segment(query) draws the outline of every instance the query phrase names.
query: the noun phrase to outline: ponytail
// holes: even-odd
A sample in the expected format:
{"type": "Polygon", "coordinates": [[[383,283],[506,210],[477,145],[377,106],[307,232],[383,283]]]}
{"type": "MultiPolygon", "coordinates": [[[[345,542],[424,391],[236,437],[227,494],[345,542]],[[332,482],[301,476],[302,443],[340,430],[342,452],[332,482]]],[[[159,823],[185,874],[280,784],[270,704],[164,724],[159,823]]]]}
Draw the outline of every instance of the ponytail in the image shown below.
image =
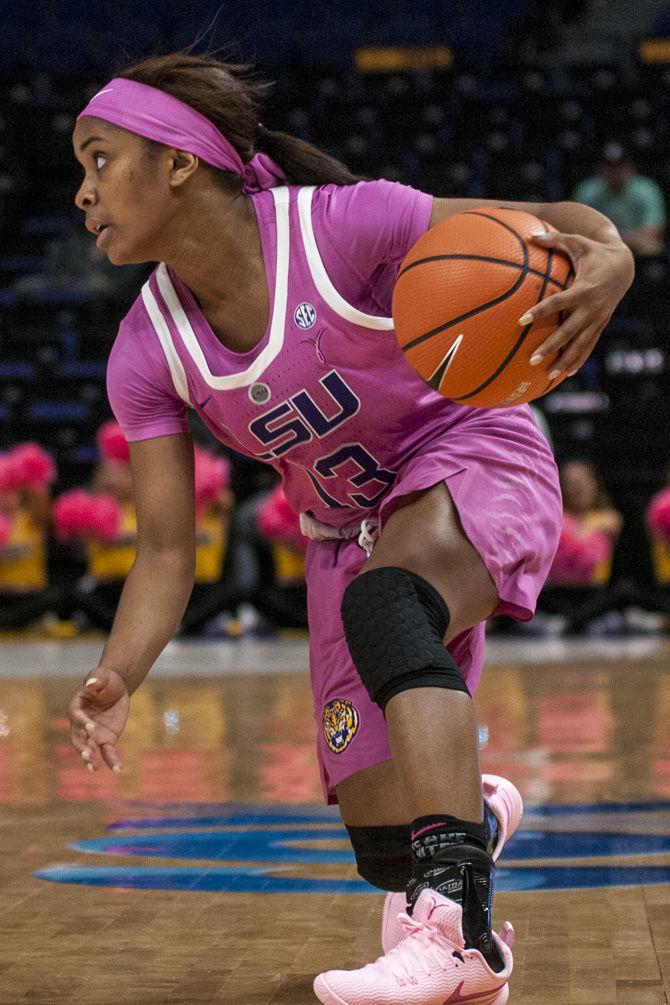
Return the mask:
{"type": "Polygon", "coordinates": [[[289,183],[299,185],[319,185],[332,183],[342,185],[351,185],[363,179],[353,174],[344,163],[320,150],[312,144],[284,132],[270,130],[260,127],[256,147],[269,155],[281,167],[289,183]]]}
{"type": "MultiPolygon", "coordinates": [[[[212,122],[237,150],[244,162],[249,161],[259,149],[270,155],[283,171],[289,184],[319,185],[332,183],[342,185],[354,184],[363,179],[354,174],[340,161],[307,142],[284,132],[267,129],[259,123],[262,101],[273,85],[255,77],[249,65],[225,63],[207,55],[194,55],[182,52],[163,56],[150,57],[125,68],[117,75],[162,90],[193,108],[212,122]]],[[[233,173],[211,168],[228,187],[240,188],[240,180],[233,173]]]]}

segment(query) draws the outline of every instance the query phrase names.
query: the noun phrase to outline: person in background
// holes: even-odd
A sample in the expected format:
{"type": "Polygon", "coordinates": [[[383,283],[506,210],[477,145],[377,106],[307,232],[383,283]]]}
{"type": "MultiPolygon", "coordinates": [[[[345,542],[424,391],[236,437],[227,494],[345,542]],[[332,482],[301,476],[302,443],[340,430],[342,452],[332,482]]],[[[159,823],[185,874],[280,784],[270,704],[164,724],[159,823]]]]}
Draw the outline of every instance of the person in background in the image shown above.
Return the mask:
{"type": "Polygon", "coordinates": [[[70,611],[74,623],[80,627],[92,626],[106,631],[110,629],[124,582],[135,559],[137,527],[128,446],[117,424],[111,420],[99,428],[96,439],[100,459],[93,473],[91,491],[76,489],[59,497],[54,508],[54,525],[57,538],[62,541],[78,542],[85,552],[87,571],[73,587],[70,611]]]}
{"type": "MultiPolygon", "coordinates": [[[[74,589],[74,620],[110,631],[124,583],[136,559],[137,523],[128,445],[118,424],[112,420],[101,426],[96,438],[101,459],[94,472],[92,494],[76,490],[58,499],[56,507],[56,530],[61,540],[79,540],[84,543],[87,557],[87,570],[74,589]]],[[[180,635],[198,634],[202,626],[222,609],[227,597],[221,583],[227,544],[228,524],[233,498],[228,487],[229,465],[225,458],[217,458],[199,448],[195,453],[196,483],[196,564],[195,585],[181,624],[180,635]]]]}
{"type": "Polygon", "coordinates": [[[228,562],[230,528],[235,499],[229,487],[230,465],[227,458],[213,455],[201,448],[195,448],[196,532],[196,554],[195,583],[188,605],[181,622],[178,637],[196,636],[201,634],[206,624],[214,619],[224,611],[228,612],[234,609],[237,599],[236,583],[228,562]]]}
{"type": "Polygon", "coordinates": [[[262,502],[257,511],[256,520],[259,533],[270,542],[274,569],[274,583],[260,583],[250,602],[278,628],[307,628],[307,591],[305,579],[305,553],[308,539],[301,532],[299,514],[294,511],[287,500],[282,488],[279,484],[262,502]]]}
{"type": "MultiPolygon", "coordinates": [[[[651,543],[652,561],[656,583],[656,589],[652,595],[650,607],[654,610],[670,616],[670,464],[666,471],[666,485],[650,499],[646,514],[646,524],[651,543]]],[[[670,623],[666,623],[665,627],[670,627],[670,623]]]]}
{"type": "Polygon", "coordinates": [[[14,291],[20,299],[28,301],[71,295],[74,299],[100,297],[124,303],[129,293],[143,277],[143,269],[132,264],[118,270],[110,265],[106,255],[88,240],[72,217],[65,223],[62,234],[51,240],[47,246],[42,271],[22,275],[14,284],[14,291]]]}
{"type": "Polygon", "coordinates": [[[38,444],[26,443],[0,456],[0,629],[17,629],[26,627],[44,616],[58,604],[58,591],[48,584],[48,536],[51,519],[51,503],[50,484],[56,479],[56,468],[50,456],[38,444]]]}
{"type": "Polygon", "coordinates": [[[583,460],[571,460],[562,464],[560,473],[564,510],[564,521],[557,551],[539,605],[542,612],[561,616],[556,626],[561,633],[579,633],[598,618],[613,611],[621,612],[639,602],[639,591],[627,580],[611,583],[612,556],[624,523],[620,513],[612,507],[602,482],[592,464],[583,460]]]}
{"type": "Polygon", "coordinates": [[[572,197],[576,201],[590,206],[610,218],[620,232],[622,238],[636,256],[643,258],[661,255],[663,248],[666,213],[663,192],[655,181],[640,174],[622,145],[611,141],[603,149],[601,167],[597,174],[584,180],[577,185],[572,197]]]}

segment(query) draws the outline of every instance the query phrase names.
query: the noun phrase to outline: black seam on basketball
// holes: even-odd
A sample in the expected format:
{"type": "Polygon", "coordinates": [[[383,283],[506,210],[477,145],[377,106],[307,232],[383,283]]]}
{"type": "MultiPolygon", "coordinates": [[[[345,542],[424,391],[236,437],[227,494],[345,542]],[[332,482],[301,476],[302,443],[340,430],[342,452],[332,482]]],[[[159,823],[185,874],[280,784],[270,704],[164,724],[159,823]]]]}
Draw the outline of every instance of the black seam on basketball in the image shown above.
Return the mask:
{"type": "MultiPolygon", "coordinates": [[[[487,388],[507,366],[511,360],[516,354],[526,338],[532,326],[532,321],[522,332],[519,338],[506,357],[490,377],[479,386],[467,394],[453,399],[455,401],[463,401],[474,396],[487,388]]],[[[538,303],[543,299],[547,284],[546,277],[543,285],[536,303],[538,303]]],[[[549,249],[549,266],[554,254],[553,249],[549,249]]]]}
{"type": "MultiPolygon", "coordinates": [[[[408,272],[417,266],[436,261],[447,260],[482,261],[507,267],[514,268],[519,270],[525,268],[522,264],[503,259],[488,256],[461,254],[445,254],[430,256],[417,260],[413,262],[400,272],[397,278],[398,281],[408,272]]],[[[548,278],[549,282],[565,290],[564,285],[558,280],[544,272],[534,269],[529,266],[526,274],[541,278],[548,278]]]]}
{"type": "Polygon", "coordinates": [[[529,264],[528,250],[524,240],[520,239],[524,261],[524,265],[519,274],[517,280],[510,289],[499,297],[481,305],[474,309],[441,325],[436,328],[417,337],[410,342],[403,346],[403,352],[407,352],[424,341],[472,317],[485,310],[502,303],[516,292],[521,286],[525,280],[529,264]]]}
{"type": "MultiPolygon", "coordinates": [[[[574,278],[575,273],[571,263],[565,283],[561,284],[559,280],[553,278],[550,273],[550,269],[555,255],[554,249],[548,249],[550,253],[547,264],[547,269],[544,273],[536,271],[529,267],[529,273],[545,279],[550,283],[557,285],[564,291],[567,289],[574,278]]],[[[527,247],[526,242],[524,237],[514,230],[514,228],[495,217],[487,213],[475,210],[464,211],[464,215],[475,215],[483,217],[497,223],[512,234],[527,247]]],[[[500,211],[517,212],[517,211],[502,206],[496,208],[500,211]]],[[[552,233],[545,226],[544,234],[552,233]]],[[[546,282],[543,291],[546,290],[546,282]]],[[[543,220],[538,221],[544,224],[543,220]]]]}
{"type": "MultiPolygon", "coordinates": [[[[516,237],[519,241],[523,243],[524,248],[527,249],[526,239],[517,232],[514,228],[495,217],[487,213],[473,210],[464,212],[468,215],[475,215],[483,217],[497,223],[516,237]]],[[[550,270],[555,254],[554,249],[548,249],[549,253],[549,257],[547,263],[547,268],[545,272],[536,272],[529,267],[529,272],[534,274],[559,286],[564,290],[567,288],[567,284],[570,278],[570,272],[566,280],[566,285],[562,284],[551,276],[550,270]]],[[[514,210],[509,210],[505,207],[497,207],[502,211],[517,212],[514,210]]],[[[544,234],[552,233],[545,227],[544,234]]],[[[546,281],[543,288],[543,294],[546,289],[546,281]]],[[[545,223],[540,220],[539,223],[545,223]]],[[[574,277],[574,271],[571,276],[574,277]]]]}
{"type": "MultiPolygon", "coordinates": [[[[399,274],[397,281],[409,270],[422,262],[446,258],[464,258],[496,262],[504,265],[508,265],[520,270],[520,275],[516,283],[504,294],[498,298],[480,305],[476,308],[431,330],[420,335],[402,347],[404,354],[426,340],[474,316],[478,313],[497,305],[515,293],[528,274],[544,279],[540,300],[542,298],[549,282],[563,290],[567,289],[571,278],[569,273],[565,284],[561,284],[559,280],[555,279],[547,272],[540,272],[530,268],[528,249],[525,239],[511,227],[489,214],[472,210],[474,211],[464,211],[469,215],[477,215],[498,223],[512,234],[520,243],[524,258],[524,265],[506,260],[489,258],[485,256],[433,256],[423,259],[411,264],[399,274]]],[[[553,252],[549,260],[553,260],[553,252]]]]}
{"type": "Polygon", "coordinates": [[[403,352],[407,352],[428,339],[477,315],[477,314],[501,303],[517,292],[523,283],[526,277],[526,272],[522,271],[514,285],[505,293],[499,297],[495,299],[480,305],[476,308],[445,323],[432,330],[422,334],[403,346],[403,352]]]}

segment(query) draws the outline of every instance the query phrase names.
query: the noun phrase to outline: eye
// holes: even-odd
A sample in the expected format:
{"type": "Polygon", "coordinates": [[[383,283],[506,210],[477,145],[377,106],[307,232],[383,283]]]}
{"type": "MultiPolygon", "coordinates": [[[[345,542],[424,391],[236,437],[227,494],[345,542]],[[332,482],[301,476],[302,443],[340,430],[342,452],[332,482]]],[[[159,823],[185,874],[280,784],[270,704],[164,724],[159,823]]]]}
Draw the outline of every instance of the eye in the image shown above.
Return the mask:
{"type": "Polygon", "coordinates": [[[94,162],[97,170],[101,170],[106,162],[106,157],[98,152],[93,155],[94,162]]]}

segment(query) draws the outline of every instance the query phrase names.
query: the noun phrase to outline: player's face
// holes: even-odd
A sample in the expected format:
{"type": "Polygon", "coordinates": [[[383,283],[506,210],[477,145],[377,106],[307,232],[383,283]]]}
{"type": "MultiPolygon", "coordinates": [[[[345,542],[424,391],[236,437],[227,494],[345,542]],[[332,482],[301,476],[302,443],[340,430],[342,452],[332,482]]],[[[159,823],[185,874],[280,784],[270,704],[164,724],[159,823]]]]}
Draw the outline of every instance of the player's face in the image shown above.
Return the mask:
{"type": "Polygon", "coordinates": [[[75,155],[84,168],[84,177],[74,202],[86,214],[86,226],[96,237],[96,245],[104,251],[112,263],[117,265],[160,260],[160,233],[165,224],[169,209],[166,203],[170,188],[161,184],[160,160],[150,156],[146,143],[139,136],[95,118],[85,116],[78,120],[73,136],[75,155]]]}

